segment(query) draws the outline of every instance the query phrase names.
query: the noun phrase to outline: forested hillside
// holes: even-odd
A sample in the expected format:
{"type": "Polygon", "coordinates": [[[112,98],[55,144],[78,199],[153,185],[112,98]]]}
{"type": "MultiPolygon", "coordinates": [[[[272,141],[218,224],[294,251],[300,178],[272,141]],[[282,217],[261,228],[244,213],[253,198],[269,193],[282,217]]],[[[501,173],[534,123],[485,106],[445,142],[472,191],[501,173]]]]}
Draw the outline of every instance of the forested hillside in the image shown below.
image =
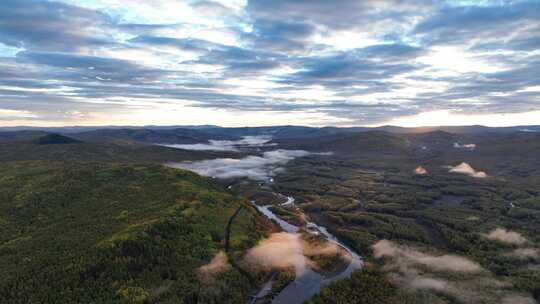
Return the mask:
{"type": "Polygon", "coordinates": [[[254,212],[240,199],[224,192],[220,187],[190,172],[165,168],[158,165],[126,165],[98,163],[25,161],[0,163],[0,290],[0,303],[240,303],[246,300],[252,283],[233,266],[224,267],[219,273],[219,284],[209,282],[208,275],[201,278],[201,266],[205,265],[224,249],[227,223],[232,214],[239,210],[231,228],[229,258],[233,259],[245,249],[251,247],[261,236],[263,229],[254,212]]]}
{"type": "MultiPolygon", "coordinates": [[[[538,141],[534,140],[527,145],[523,142],[514,154],[497,153],[492,159],[480,157],[490,152],[486,143],[467,153],[459,151],[423,159],[415,158],[414,154],[404,155],[357,153],[354,159],[297,159],[289,163],[286,172],[275,177],[271,190],[296,197],[296,203],[308,218],[327,227],[332,233],[362,254],[368,263],[382,272],[360,272],[349,279],[335,283],[323,290],[313,303],[511,303],[497,300],[524,297],[521,303],[533,303],[540,298],[539,250],[540,196],[537,180],[537,158],[529,156],[537,149],[538,141]],[[453,267],[434,270],[418,261],[434,259],[438,261],[435,268],[444,264],[445,255],[458,256],[478,265],[460,272],[453,267]],[[463,173],[452,172],[450,165],[459,165],[461,160],[473,164],[463,173]],[[372,301],[359,296],[361,289],[364,294],[373,294],[372,301]],[[387,288],[387,278],[398,290],[387,288]],[[376,250],[377,246],[387,246],[386,250],[376,250]],[[487,176],[478,173],[485,169],[487,176]],[[425,171],[418,172],[419,164],[425,171]]],[[[506,152],[509,146],[501,144],[506,152]]]]}

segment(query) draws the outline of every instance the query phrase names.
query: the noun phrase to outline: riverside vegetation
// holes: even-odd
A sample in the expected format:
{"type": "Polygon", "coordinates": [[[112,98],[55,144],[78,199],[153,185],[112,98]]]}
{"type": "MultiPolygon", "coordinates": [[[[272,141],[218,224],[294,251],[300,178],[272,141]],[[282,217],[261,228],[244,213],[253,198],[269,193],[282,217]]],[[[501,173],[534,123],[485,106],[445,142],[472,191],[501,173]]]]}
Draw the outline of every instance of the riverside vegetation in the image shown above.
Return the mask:
{"type": "MultiPolygon", "coordinates": [[[[238,158],[245,156],[244,152],[187,151],[152,145],[143,142],[163,135],[157,132],[101,132],[63,137],[39,134],[0,134],[0,303],[244,303],[271,273],[254,271],[241,262],[243,254],[276,228],[256,213],[247,200],[255,193],[271,202],[271,192],[294,196],[296,208],[311,221],[319,223],[365,258],[365,266],[347,279],[330,283],[310,303],[493,303],[504,301],[529,303],[540,298],[540,264],[538,231],[540,227],[540,138],[538,134],[512,133],[453,134],[439,131],[425,133],[395,134],[381,131],[358,133],[321,130],[321,136],[314,136],[318,131],[282,127],[271,144],[282,148],[334,153],[330,155],[310,155],[292,160],[268,183],[248,182],[243,178],[221,180],[205,178],[183,170],[165,168],[162,163],[223,157],[238,158]],[[456,271],[450,268],[435,268],[425,261],[444,261],[450,256],[474,265],[474,271],[456,271]],[[455,166],[463,162],[487,173],[486,179],[450,172],[448,166],[455,166]],[[200,274],[205,265],[210,265],[224,252],[229,264],[209,279],[200,274]],[[475,143],[476,149],[453,148],[454,142],[475,143]],[[227,247],[227,225],[236,212],[231,228],[227,247]],[[413,171],[421,165],[427,173],[421,175],[413,171]],[[385,253],[380,240],[387,240],[385,253]]],[[[217,134],[215,139],[236,139],[242,134],[256,135],[259,129],[211,130],[196,138],[198,132],[166,132],[165,138],[184,144],[203,141],[217,134]]],[[[274,206],[272,210],[296,226],[304,220],[291,206],[274,206]]],[[[290,273],[283,271],[278,274],[267,302],[292,280],[290,273]]],[[[332,258],[315,258],[325,271],[334,271],[327,264],[332,258]]]]}

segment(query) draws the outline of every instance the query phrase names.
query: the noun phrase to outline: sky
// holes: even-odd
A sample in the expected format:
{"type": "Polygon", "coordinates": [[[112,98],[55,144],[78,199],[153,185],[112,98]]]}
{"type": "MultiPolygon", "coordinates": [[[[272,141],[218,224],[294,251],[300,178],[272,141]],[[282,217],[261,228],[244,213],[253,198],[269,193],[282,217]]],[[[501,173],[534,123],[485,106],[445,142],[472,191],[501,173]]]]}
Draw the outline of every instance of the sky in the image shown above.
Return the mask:
{"type": "Polygon", "coordinates": [[[211,124],[225,126],[290,125],[327,126],[374,126],[390,124],[403,126],[462,125],[482,124],[489,126],[525,125],[540,124],[540,0],[526,1],[488,0],[484,1],[364,0],[226,0],[218,1],[196,0],[0,0],[0,126],[131,125],[192,125],[211,124]]]}

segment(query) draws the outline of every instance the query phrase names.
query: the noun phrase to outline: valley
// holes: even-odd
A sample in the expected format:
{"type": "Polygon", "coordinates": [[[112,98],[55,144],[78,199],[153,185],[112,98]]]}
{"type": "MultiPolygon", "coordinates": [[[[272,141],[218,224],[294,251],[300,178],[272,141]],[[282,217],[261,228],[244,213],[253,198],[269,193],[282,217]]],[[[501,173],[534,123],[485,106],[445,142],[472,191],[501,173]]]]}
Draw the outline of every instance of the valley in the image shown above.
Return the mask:
{"type": "Polygon", "coordinates": [[[0,304],[540,304],[540,0],[135,0],[0,0],[0,304]]]}
{"type": "Polygon", "coordinates": [[[540,135],[530,132],[509,133],[505,131],[450,133],[443,131],[398,133],[376,130],[305,129],[281,127],[189,131],[192,137],[182,137],[187,131],[154,131],[99,130],[96,135],[83,134],[1,133],[0,157],[2,168],[0,207],[3,215],[0,220],[4,238],[0,246],[3,276],[0,285],[1,300],[12,303],[43,302],[108,301],[122,303],[342,303],[394,303],[480,303],[493,303],[498,299],[530,302],[540,297],[540,261],[537,232],[540,224],[539,161],[540,135]]]}
{"type": "MultiPolygon", "coordinates": [[[[273,304],[288,303],[302,303],[318,293],[322,287],[334,281],[341,279],[350,277],[353,272],[361,267],[362,263],[361,257],[358,254],[342,243],[334,236],[328,232],[326,228],[311,222],[306,222],[302,232],[321,236],[327,241],[338,246],[340,250],[345,250],[341,254],[346,261],[346,267],[341,271],[328,277],[322,275],[311,269],[309,265],[304,261],[295,266],[295,279],[281,290],[272,300],[273,304]]],[[[269,219],[276,222],[281,228],[285,232],[292,235],[298,235],[300,228],[285,221],[270,210],[273,205],[267,205],[259,206],[256,201],[252,201],[260,213],[264,215],[269,219]]],[[[294,199],[288,196],[288,200],[280,205],[294,206],[294,199]]]]}

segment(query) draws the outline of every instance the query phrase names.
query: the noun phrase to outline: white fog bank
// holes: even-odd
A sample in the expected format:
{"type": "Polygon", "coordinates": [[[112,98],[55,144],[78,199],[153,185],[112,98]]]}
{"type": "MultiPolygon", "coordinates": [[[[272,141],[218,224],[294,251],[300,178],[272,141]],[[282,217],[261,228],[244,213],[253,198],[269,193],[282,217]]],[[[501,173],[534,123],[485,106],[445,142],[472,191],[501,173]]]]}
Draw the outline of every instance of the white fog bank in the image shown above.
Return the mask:
{"type": "Polygon", "coordinates": [[[246,147],[258,147],[269,146],[274,145],[268,143],[272,138],[271,136],[263,135],[259,135],[257,136],[245,136],[239,140],[210,140],[206,143],[188,144],[160,144],[158,145],[174,148],[187,150],[206,151],[239,151],[239,148],[246,147]]]}
{"type": "Polygon", "coordinates": [[[486,172],[481,171],[477,171],[470,166],[468,163],[462,162],[462,163],[454,167],[450,167],[450,168],[449,172],[454,173],[465,174],[475,178],[486,178],[487,176],[486,172]]]}
{"type": "Polygon", "coordinates": [[[224,158],[191,162],[175,163],[167,164],[168,166],[178,168],[190,170],[196,172],[201,175],[219,178],[231,178],[246,177],[255,180],[261,181],[268,180],[277,173],[284,168],[280,167],[295,158],[316,154],[302,150],[286,150],[280,149],[277,150],[265,152],[260,156],[248,156],[240,159],[224,158]]]}

